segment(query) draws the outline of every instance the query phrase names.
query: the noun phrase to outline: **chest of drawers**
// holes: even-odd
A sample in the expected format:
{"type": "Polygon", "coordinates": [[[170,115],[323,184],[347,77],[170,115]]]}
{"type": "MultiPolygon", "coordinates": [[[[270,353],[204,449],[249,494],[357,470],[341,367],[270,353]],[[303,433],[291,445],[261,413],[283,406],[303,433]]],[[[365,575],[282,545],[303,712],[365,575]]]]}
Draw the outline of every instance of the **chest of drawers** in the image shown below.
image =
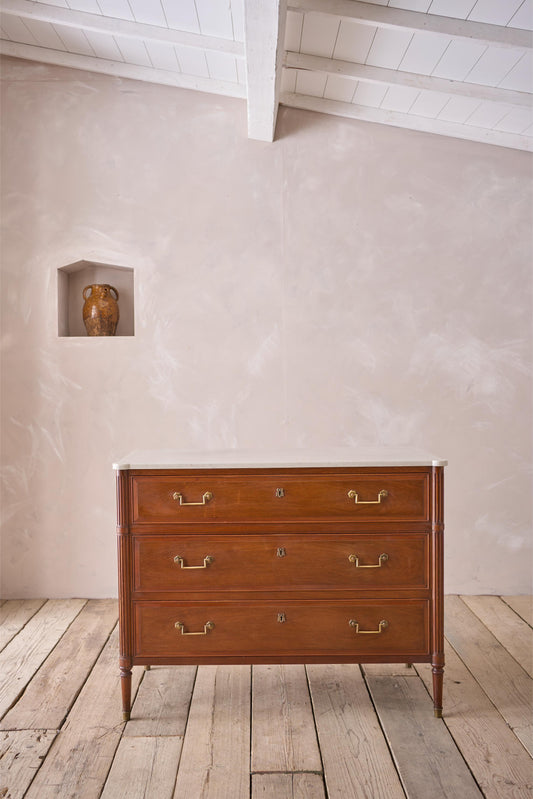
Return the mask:
{"type": "Polygon", "coordinates": [[[346,452],[310,457],[302,464],[293,454],[267,459],[238,458],[238,453],[187,456],[169,452],[135,453],[117,464],[120,661],[124,719],[130,718],[131,666],[159,664],[211,664],[428,662],[432,663],[435,715],[441,715],[443,667],[443,468],[446,462],[428,457],[368,456],[346,452]]]}

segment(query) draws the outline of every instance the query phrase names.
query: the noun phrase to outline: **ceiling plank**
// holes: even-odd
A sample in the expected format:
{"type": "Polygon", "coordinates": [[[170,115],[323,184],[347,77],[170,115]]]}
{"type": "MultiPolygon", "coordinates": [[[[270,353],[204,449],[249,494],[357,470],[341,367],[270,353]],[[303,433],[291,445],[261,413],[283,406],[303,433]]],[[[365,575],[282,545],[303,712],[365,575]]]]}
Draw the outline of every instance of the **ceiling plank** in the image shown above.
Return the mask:
{"type": "Polygon", "coordinates": [[[528,93],[477,84],[456,81],[419,74],[334,59],[330,59],[298,53],[286,52],[284,61],[284,65],[289,68],[316,71],[326,73],[330,75],[340,75],[367,82],[410,87],[422,90],[434,91],[521,106],[531,107],[533,97],[528,93]]]}
{"type": "Polygon", "coordinates": [[[422,31],[441,34],[454,39],[467,39],[489,45],[501,47],[512,47],[529,49],[533,48],[533,32],[527,30],[471,21],[372,4],[353,0],[290,0],[288,7],[290,11],[332,14],[354,20],[362,24],[388,28],[401,28],[416,32],[422,31]]]}
{"type": "Polygon", "coordinates": [[[248,134],[249,138],[270,142],[274,141],[281,78],[286,12],[286,0],[271,0],[267,3],[262,0],[244,0],[246,71],[248,106],[248,134]]]}
{"type": "Polygon", "coordinates": [[[410,114],[390,111],[379,108],[372,108],[355,104],[290,93],[282,93],[280,97],[280,104],[285,106],[318,112],[337,116],[441,135],[522,150],[533,151],[533,140],[523,135],[483,128],[410,114]]]}
{"type": "Polygon", "coordinates": [[[159,69],[120,62],[62,51],[51,50],[46,48],[4,40],[0,40],[0,54],[18,58],[93,72],[119,77],[182,88],[220,95],[241,98],[245,98],[245,87],[238,83],[212,79],[159,69]]]}
{"type": "Polygon", "coordinates": [[[239,58],[244,58],[244,46],[241,42],[172,29],[84,12],[25,0],[2,0],[2,12],[6,14],[84,30],[137,39],[164,42],[191,48],[199,48],[204,50],[227,53],[239,58]]]}

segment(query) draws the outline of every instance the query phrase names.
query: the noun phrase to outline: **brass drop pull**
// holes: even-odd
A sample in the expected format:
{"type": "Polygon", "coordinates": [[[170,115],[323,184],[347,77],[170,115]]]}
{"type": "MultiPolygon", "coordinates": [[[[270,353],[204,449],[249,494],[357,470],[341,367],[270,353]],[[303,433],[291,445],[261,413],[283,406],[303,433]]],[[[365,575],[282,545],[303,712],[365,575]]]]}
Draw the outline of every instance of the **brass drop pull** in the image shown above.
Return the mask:
{"type": "Polygon", "coordinates": [[[388,496],[388,490],[383,489],[378,492],[378,496],[377,500],[363,501],[359,499],[359,493],[352,489],[348,491],[348,497],[355,500],[355,504],[381,504],[382,500],[388,496]]]}
{"type": "Polygon", "coordinates": [[[180,556],[176,555],[174,558],[174,562],[180,564],[181,569],[205,569],[210,564],[214,562],[214,556],[206,555],[204,559],[203,565],[198,565],[188,566],[184,565],[184,559],[180,556]]]}
{"type": "Polygon", "coordinates": [[[387,553],[382,553],[379,557],[377,564],[372,564],[364,565],[360,564],[358,556],[351,554],[348,556],[348,560],[352,563],[354,563],[356,568],[380,568],[382,565],[382,563],[387,561],[389,557],[387,553]]]}
{"type": "Polygon", "coordinates": [[[381,634],[382,630],[389,626],[387,620],[381,620],[377,630],[360,630],[359,625],[357,621],[353,619],[349,620],[349,625],[354,629],[356,634],[381,634]]]}
{"type": "Polygon", "coordinates": [[[178,621],[175,623],[175,627],[180,630],[182,635],[207,635],[207,633],[215,627],[215,624],[211,621],[206,622],[204,626],[204,630],[197,632],[186,632],[184,623],[178,621]]]}
{"type": "Polygon", "coordinates": [[[211,491],[207,491],[203,494],[201,502],[189,502],[183,501],[183,495],[179,492],[174,492],[172,496],[174,500],[179,500],[180,506],[196,506],[205,505],[214,497],[211,491]]]}

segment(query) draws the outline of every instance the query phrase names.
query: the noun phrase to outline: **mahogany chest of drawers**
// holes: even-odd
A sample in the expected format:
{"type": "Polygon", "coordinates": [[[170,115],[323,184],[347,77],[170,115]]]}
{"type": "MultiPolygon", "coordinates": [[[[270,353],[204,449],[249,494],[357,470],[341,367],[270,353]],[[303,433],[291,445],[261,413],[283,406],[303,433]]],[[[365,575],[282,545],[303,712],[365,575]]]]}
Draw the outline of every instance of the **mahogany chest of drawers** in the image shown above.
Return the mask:
{"type": "Polygon", "coordinates": [[[362,457],[348,450],[299,462],[294,455],[253,461],[235,452],[208,456],[171,453],[135,453],[114,466],[117,471],[120,661],[124,719],[130,718],[131,666],[159,664],[210,664],[426,662],[432,663],[435,715],[441,715],[443,665],[443,461],[425,457],[362,457]]]}

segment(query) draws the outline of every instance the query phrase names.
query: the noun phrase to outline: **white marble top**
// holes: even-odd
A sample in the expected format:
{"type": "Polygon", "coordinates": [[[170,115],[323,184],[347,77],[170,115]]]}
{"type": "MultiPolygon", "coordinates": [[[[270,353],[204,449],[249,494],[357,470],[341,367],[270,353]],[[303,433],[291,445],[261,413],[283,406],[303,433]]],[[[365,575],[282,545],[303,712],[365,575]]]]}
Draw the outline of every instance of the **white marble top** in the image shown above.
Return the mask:
{"type": "Polygon", "coordinates": [[[447,466],[447,461],[430,454],[410,449],[389,448],[385,447],[372,448],[346,447],[320,450],[308,449],[284,450],[239,450],[197,451],[161,450],[133,451],[113,464],[113,468],[118,470],[135,469],[201,469],[234,467],[239,468],[307,467],[350,467],[447,466]]]}

